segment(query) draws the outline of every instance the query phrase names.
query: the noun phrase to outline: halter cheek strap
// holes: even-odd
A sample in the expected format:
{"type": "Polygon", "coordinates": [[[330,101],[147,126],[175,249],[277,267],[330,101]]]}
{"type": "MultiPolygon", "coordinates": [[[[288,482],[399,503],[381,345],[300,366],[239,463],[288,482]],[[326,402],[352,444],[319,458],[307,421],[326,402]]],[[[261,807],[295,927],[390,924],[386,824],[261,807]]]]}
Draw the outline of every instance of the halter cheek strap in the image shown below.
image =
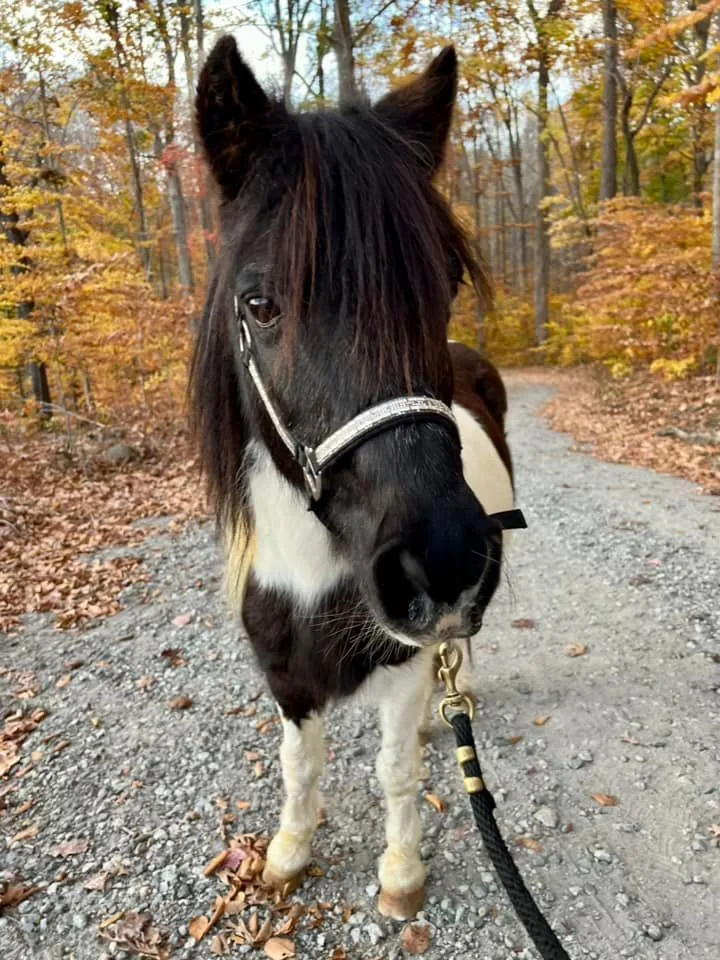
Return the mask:
{"type": "MultiPolygon", "coordinates": [[[[366,440],[401,423],[433,419],[450,424],[459,440],[460,436],[455,418],[450,407],[437,399],[423,396],[398,397],[375,405],[361,412],[331,434],[315,447],[298,440],[284,423],[265,386],[254,356],[251,330],[242,312],[240,296],[234,296],[235,316],[240,325],[240,355],[279,438],[302,470],[307,492],[312,504],[322,497],[325,473],[336,461],[366,440]]],[[[517,529],[527,527],[521,510],[512,510],[490,515],[500,529],[517,529]]]]}

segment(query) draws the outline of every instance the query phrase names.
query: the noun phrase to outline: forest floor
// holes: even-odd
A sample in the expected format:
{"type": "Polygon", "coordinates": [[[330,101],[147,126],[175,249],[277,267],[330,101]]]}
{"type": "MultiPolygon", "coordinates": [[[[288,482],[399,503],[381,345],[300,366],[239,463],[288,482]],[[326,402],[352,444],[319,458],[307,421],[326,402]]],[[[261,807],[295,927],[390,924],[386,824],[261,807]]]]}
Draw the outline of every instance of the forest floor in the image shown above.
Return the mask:
{"type": "MultiPolygon", "coordinates": [[[[374,776],[376,716],[360,703],[339,707],[330,718],[325,792],[328,821],[319,828],[313,874],[293,899],[304,908],[276,912],[269,944],[265,904],[219,919],[199,944],[195,939],[227,886],[225,869],[204,876],[206,864],[235,842],[234,867],[262,855],[262,839],[276,822],[281,794],[275,709],[222,601],[217,548],[183,450],[114,471],[86,458],[83,476],[27,452],[36,440],[22,445],[24,460],[3,468],[5,580],[0,581],[8,634],[0,647],[0,694],[5,726],[0,738],[0,920],[0,955],[5,960],[147,956],[182,958],[253,954],[255,940],[261,955],[347,960],[404,957],[421,951],[428,960],[507,960],[534,957],[478,845],[460,786],[449,735],[439,727],[426,750],[427,779],[422,783],[423,853],[430,868],[429,901],[416,926],[408,928],[377,916],[375,866],[382,844],[381,794],[374,776]],[[15,497],[40,462],[46,484],[15,497]],[[75,582],[69,593],[59,583],[65,561],[75,582]],[[21,583],[8,587],[8,557],[21,583]],[[37,597],[36,612],[12,620],[37,597]],[[34,567],[45,562],[40,590],[34,567]],[[70,476],[72,495],[59,488],[70,476]]],[[[720,933],[720,675],[720,501],[699,489],[713,489],[712,465],[652,464],[686,471],[691,482],[636,467],[598,461],[587,450],[619,456],[602,445],[634,414],[628,403],[609,414],[604,429],[590,428],[593,393],[572,374],[511,373],[509,435],[517,466],[517,491],[530,528],[516,535],[504,584],[476,647],[477,736],[487,778],[499,803],[498,818],[529,884],[574,958],[692,960],[716,957],[720,933]],[[549,429],[542,414],[549,402],[556,425],[575,415],[575,439],[549,429]],[[572,415],[565,397],[589,405],[572,415]]],[[[709,385],[699,410],[664,408],[625,454],[649,458],[653,440],[712,449],[713,445],[656,433],[668,426],[707,437],[717,411],[709,385]]],[[[263,898],[250,874],[243,882],[248,901],[263,898]]]]}

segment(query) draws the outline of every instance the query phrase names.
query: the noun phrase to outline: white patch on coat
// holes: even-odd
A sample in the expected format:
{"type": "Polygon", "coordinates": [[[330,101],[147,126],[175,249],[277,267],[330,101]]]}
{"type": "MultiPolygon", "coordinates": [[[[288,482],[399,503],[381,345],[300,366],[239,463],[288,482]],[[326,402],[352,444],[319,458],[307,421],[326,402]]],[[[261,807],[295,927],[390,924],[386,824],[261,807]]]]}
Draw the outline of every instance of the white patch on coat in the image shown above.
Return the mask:
{"type": "Polygon", "coordinates": [[[462,446],[462,460],[465,479],[487,514],[513,509],[514,504],[512,483],[509,473],[492,441],[482,426],[468,410],[458,404],[453,404],[452,409],[458,425],[462,446]]]}
{"type": "Polygon", "coordinates": [[[314,712],[299,725],[286,719],[281,713],[283,736],[280,752],[281,769],[285,788],[285,799],[281,813],[280,826],[268,849],[267,864],[277,877],[292,878],[302,871],[311,858],[311,843],[317,824],[320,801],[319,782],[325,760],[324,729],[324,717],[314,712]]]}
{"type": "Polygon", "coordinates": [[[325,594],[334,588],[350,571],[350,565],[334,552],[330,533],[309,509],[305,496],[291,485],[277,469],[267,451],[256,446],[254,461],[248,472],[249,495],[253,518],[254,544],[253,573],[261,586],[290,594],[296,602],[310,608],[325,594]]]}

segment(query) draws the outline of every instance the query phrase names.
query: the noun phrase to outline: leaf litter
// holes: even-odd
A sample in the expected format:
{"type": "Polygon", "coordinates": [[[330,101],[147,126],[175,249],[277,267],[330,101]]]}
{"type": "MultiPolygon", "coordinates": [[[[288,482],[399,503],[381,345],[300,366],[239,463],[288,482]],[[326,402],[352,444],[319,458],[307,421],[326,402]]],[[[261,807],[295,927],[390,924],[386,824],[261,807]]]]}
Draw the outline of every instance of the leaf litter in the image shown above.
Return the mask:
{"type": "Polygon", "coordinates": [[[207,913],[192,919],[188,928],[190,934],[197,943],[212,933],[211,952],[215,955],[226,955],[234,945],[248,945],[256,949],[262,948],[270,960],[285,960],[295,956],[295,944],[292,938],[303,918],[312,929],[322,927],[324,913],[331,908],[330,904],[318,902],[309,906],[296,899],[290,902],[290,889],[278,890],[265,882],[263,876],[269,838],[255,834],[240,834],[231,838],[227,847],[208,862],[203,871],[205,876],[217,878],[224,886],[223,892],[216,894],[207,913]]]}

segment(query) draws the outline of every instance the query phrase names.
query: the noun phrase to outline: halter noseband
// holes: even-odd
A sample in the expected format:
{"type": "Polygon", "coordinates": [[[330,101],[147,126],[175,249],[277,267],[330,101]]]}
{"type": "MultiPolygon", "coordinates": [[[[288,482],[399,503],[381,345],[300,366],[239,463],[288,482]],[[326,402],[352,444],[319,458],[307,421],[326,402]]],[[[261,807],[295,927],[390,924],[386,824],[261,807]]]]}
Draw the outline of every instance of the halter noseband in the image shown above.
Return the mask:
{"type": "Polygon", "coordinates": [[[252,338],[249,326],[242,314],[239,296],[234,297],[235,318],[240,322],[240,355],[276,432],[294,460],[302,470],[308,495],[315,503],[322,495],[325,472],[341,457],[369,438],[402,422],[430,419],[437,419],[450,423],[459,439],[459,433],[454,415],[449,407],[437,399],[421,396],[398,397],[375,405],[361,412],[331,434],[314,448],[298,440],[285,425],[267,391],[254,357],[252,338]]]}
{"type": "MultiPolygon", "coordinates": [[[[254,356],[251,330],[241,310],[240,296],[234,295],[235,315],[240,324],[240,355],[277,434],[294,460],[302,470],[307,493],[312,503],[321,500],[325,472],[340,458],[366,440],[400,423],[432,419],[451,424],[456,435],[460,439],[459,429],[451,408],[438,399],[422,396],[398,397],[370,407],[355,416],[314,447],[297,440],[284,423],[265,386],[254,356]]],[[[526,523],[520,510],[511,510],[491,515],[501,529],[524,528],[526,523]]]]}

